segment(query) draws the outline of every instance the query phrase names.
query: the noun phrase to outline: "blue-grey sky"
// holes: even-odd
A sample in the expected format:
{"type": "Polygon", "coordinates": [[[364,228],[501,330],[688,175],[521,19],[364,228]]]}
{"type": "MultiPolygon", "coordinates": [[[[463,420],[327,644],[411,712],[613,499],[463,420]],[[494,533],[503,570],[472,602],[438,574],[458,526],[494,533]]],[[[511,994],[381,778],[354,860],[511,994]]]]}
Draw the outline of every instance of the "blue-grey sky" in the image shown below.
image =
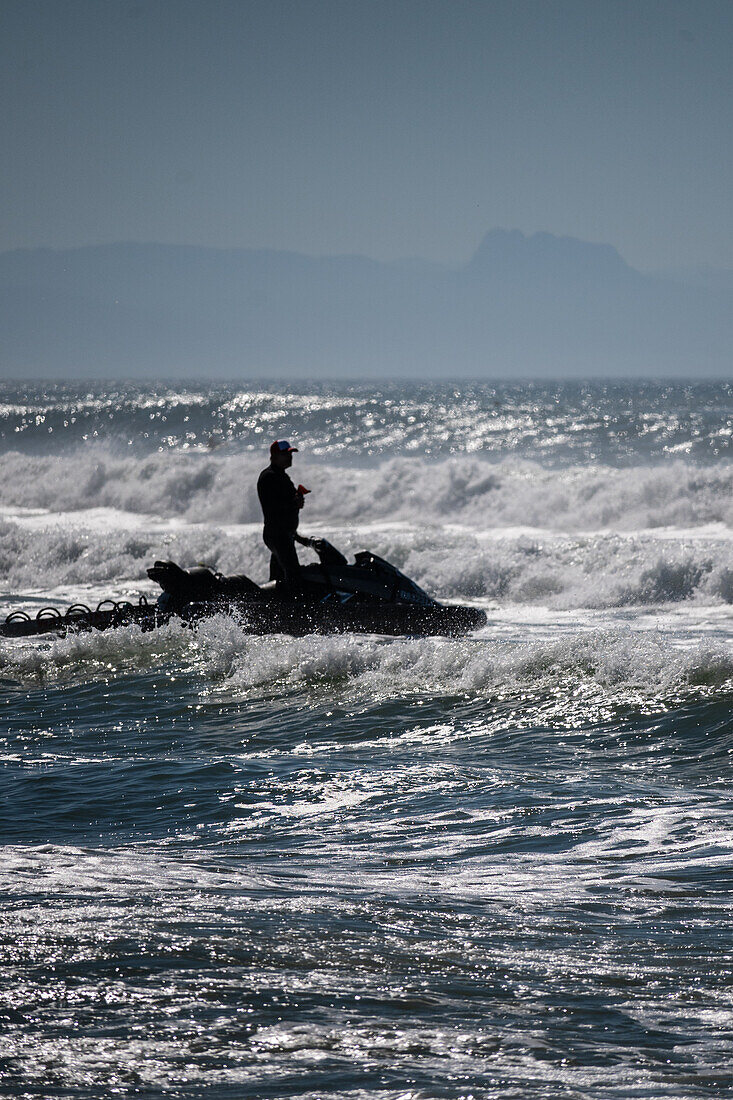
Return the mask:
{"type": "Polygon", "coordinates": [[[71,246],[125,240],[291,249],[316,254],[357,252],[381,259],[415,256],[455,264],[464,262],[492,226],[546,231],[613,243],[630,263],[646,271],[710,265],[733,268],[733,64],[733,3],[729,0],[159,0],[0,0],[1,173],[0,250],[29,246],[71,246]]]}

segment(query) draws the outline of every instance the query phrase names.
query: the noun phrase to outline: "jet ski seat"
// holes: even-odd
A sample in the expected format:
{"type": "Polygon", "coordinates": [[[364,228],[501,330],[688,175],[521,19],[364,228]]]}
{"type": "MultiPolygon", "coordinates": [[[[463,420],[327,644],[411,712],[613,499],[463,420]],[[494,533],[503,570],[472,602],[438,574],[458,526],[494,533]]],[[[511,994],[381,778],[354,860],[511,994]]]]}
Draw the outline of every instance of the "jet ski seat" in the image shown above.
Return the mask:
{"type": "Polygon", "coordinates": [[[183,569],[174,562],[158,560],[147,571],[148,576],[173,598],[189,602],[209,601],[219,598],[258,592],[260,587],[244,574],[225,576],[207,566],[200,566],[189,569],[183,569]]]}

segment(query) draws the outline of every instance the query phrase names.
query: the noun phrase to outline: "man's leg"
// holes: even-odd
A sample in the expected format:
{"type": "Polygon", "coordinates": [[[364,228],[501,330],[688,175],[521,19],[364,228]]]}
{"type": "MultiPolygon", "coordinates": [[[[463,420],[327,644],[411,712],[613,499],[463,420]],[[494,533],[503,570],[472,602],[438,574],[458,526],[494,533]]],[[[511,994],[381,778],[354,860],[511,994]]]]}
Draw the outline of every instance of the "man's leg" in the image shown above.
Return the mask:
{"type": "Polygon", "coordinates": [[[264,540],[272,554],[270,566],[270,578],[275,580],[291,589],[301,588],[300,567],[292,536],[286,535],[272,535],[268,533],[264,540]]]}
{"type": "Polygon", "coordinates": [[[269,580],[279,582],[283,581],[286,578],[284,572],[276,553],[272,552],[270,557],[269,580]]]}

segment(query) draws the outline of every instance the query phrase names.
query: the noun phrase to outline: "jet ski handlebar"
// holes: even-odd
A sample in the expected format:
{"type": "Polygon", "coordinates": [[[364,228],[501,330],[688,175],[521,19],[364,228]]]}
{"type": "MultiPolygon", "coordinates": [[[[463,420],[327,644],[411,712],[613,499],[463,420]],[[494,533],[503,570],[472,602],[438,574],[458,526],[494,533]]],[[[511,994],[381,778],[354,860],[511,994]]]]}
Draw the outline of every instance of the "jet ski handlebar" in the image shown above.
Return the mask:
{"type": "Polygon", "coordinates": [[[315,550],[322,564],[326,566],[346,566],[348,562],[346,557],[324,538],[312,538],[303,536],[296,534],[295,539],[299,544],[315,550]]]}

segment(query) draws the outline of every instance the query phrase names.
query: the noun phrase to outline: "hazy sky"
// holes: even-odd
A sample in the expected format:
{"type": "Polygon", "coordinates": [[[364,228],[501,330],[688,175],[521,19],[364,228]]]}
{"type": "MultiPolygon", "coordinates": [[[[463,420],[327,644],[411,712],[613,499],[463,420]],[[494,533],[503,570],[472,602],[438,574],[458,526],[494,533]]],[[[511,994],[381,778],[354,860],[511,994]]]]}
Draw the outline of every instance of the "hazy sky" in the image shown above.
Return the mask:
{"type": "Polygon", "coordinates": [[[281,248],[317,254],[359,252],[382,260],[412,255],[454,264],[467,260],[486,230],[496,226],[553,232],[613,243],[634,266],[647,270],[706,265],[733,267],[733,63],[733,0],[177,0],[0,0],[1,175],[0,250],[26,246],[68,246],[122,240],[281,248]]]}

